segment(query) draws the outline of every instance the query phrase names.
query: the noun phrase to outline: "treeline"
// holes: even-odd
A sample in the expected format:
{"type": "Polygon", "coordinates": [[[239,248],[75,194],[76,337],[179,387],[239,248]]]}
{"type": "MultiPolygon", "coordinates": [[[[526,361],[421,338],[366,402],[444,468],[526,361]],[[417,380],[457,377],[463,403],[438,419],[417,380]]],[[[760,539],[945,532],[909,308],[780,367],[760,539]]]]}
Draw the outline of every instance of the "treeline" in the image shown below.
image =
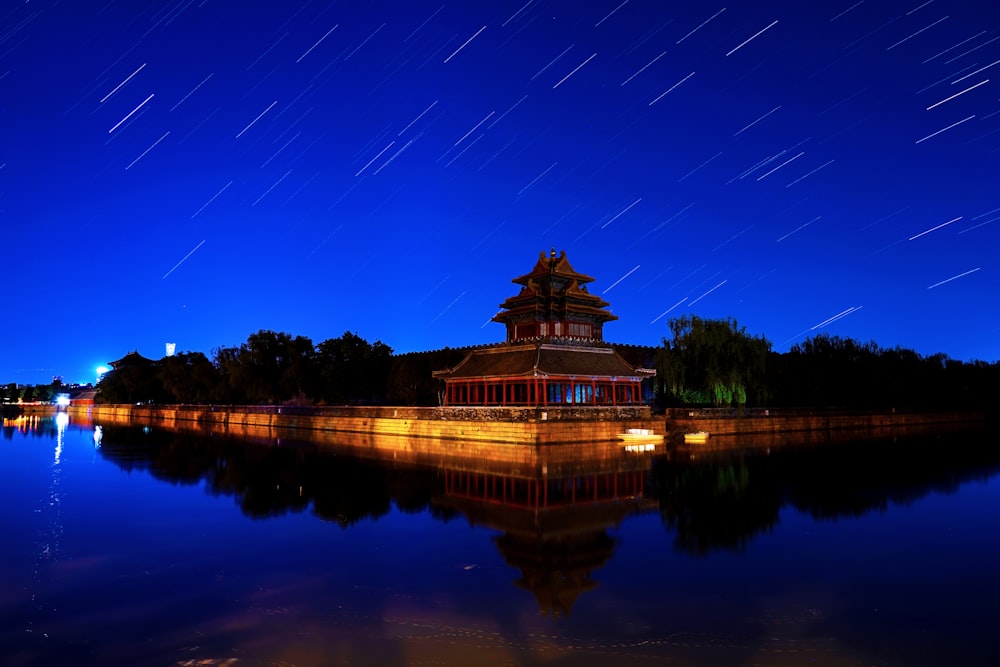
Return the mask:
{"type": "Polygon", "coordinates": [[[58,378],[51,383],[38,385],[19,385],[15,383],[0,385],[0,403],[7,404],[39,402],[50,402],[56,399],[57,394],[65,392],[68,388],[58,378]]]}
{"type": "Polygon", "coordinates": [[[925,356],[904,348],[882,348],[872,342],[862,343],[849,338],[817,336],[794,346],[789,353],[771,356],[768,387],[773,388],[772,405],[828,405],[849,407],[957,408],[996,409],[1000,396],[1000,363],[966,362],[952,359],[941,353],[925,356]]]}
{"type": "MultiPolygon", "coordinates": [[[[671,337],[657,346],[614,346],[630,364],[657,369],[645,393],[657,407],[689,405],[724,407],[816,407],[924,409],[995,409],[1000,391],[1000,363],[955,361],[942,354],[924,356],[905,348],[885,348],[847,338],[819,334],[793,346],[788,353],[776,353],[766,338],[749,334],[732,319],[712,320],[689,316],[670,320],[671,337]]],[[[263,330],[251,335],[243,345],[215,349],[211,359],[198,352],[188,352],[145,363],[129,364],[107,373],[98,385],[98,403],[179,403],[332,405],[351,404],[438,405],[441,387],[431,372],[455,366],[466,356],[467,349],[446,348],[434,351],[397,355],[381,341],[371,343],[350,332],[314,345],[309,338],[263,330]]]]}
{"type": "Polygon", "coordinates": [[[672,340],[665,339],[656,352],[656,396],[661,405],[702,405],[740,407],[752,406],[929,409],[995,409],[1000,398],[1000,363],[954,361],[942,353],[926,356],[904,348],[883,348],[874,343],[820,334],[795,345],[786,353],[774,353],[767,339],[749,334],[733,320],[706,320],[689,315],[670,321],[672,340]]]}
{"type": "Polygon", "coordinates": [[[392,348],[379,341],[371,343],[350,332],[315,345],[310,338],[265,330],[249,335],[246,342],[238,346],[216,348],[211,359],[200,352],[185,352],[153,361],[136,358],[105,374],[97,386],[96,403],[250,404],[373,404],[386,402],[389,374],[393,361],[392,348]]]}

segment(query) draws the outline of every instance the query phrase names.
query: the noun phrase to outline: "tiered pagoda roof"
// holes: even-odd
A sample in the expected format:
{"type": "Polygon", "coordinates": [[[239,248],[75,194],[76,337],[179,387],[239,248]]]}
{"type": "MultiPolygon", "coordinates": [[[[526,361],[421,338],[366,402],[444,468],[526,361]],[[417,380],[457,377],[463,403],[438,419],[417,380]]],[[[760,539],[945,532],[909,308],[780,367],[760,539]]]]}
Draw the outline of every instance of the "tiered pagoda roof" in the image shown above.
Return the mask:
{"type": "Polygon", "coordinates": [[[502,311],[491,319],[506,325],[508,342],[537,338],[542,339],[560,339],[575,338],[598,342],[603,341],[602,328],[605,322],[616,320],[616,316],[606,310],[610,304],[599,297],[588,292],[586,285],[595,279],[574,270],[563,251],[557,256],[554,247],[548,255],[542,250],[532,271],[511,281],[522,286],[520,292],[499,304],[502,311]]]}

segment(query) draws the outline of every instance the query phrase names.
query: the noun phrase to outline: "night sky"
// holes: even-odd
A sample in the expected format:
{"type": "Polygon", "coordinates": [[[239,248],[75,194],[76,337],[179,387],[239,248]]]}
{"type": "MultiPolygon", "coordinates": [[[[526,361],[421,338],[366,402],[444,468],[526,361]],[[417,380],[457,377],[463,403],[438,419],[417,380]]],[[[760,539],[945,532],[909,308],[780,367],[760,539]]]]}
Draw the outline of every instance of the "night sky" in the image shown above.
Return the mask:
{"type": "Polygon", "coordinates": [[[403,352],[499,342],[505,330],[490,319],[544,250],[562,251],[619,318],[603,329],[609,342],[658,345],[677,315],[730,318],[781,350],[822,333],[966,360],[1000,359],[1000,5],[997,1],[665,2],[661,0],[448,2],[243,2],[216,0],[76,2],[6,2],[0,21],[0,216],[6,319],[0,339],[0,382],[92,382],[95,368],[132,350],[158,360],[172,341],[180,352],[239,345],[260,328],[306,336],[318,343],[350,331],[403,352]]]}

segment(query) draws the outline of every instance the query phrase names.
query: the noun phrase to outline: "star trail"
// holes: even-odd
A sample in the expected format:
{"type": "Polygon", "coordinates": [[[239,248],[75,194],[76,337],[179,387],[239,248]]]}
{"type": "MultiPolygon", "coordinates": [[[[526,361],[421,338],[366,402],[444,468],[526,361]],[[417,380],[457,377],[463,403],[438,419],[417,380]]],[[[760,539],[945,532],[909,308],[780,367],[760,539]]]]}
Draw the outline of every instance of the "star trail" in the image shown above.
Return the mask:
{"type": "Polygon", "coordinates": [[[95,367],[133,350],[160,359],[166,342],[207,355],[265,328],[323,341],[349,331],[402,352],[498,342],[505,337],[501,325],[483,326],[544,249],[562,250],[619,317],[604,330],[609,341],[657,346],[674,315],[731,318],[781,351],[820,332],[966,360],[1000,359],[1000,79],[1000,7],[994,0],[707,4],[646,0],[357,3],[195,0],[70,3],[36,0],[7,6],[0,17],[0,224],[6,261],[7,325],[0,341],[0,382],[90,381],[95,367]]]}

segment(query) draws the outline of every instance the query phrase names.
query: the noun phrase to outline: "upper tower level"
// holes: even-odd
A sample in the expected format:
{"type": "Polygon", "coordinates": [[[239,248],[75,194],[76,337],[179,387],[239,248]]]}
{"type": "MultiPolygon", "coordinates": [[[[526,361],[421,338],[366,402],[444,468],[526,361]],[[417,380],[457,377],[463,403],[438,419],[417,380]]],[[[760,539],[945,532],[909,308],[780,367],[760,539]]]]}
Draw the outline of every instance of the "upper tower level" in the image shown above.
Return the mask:
{"type": "Polygon", "coordinates": [[[619,319],[607,310],[609,303],[587,291],[586,284],[594,281],[592,277],[576,272],[569,263],[564,250],[557,256],[554,247],[548,255],[542,250],[535,266],[530,273],[515,278],[511,281],[522,286],[518,295],[506,299],[499,307],[503,310],[491,319],[506,324],[508,343],[539,340],[558,341],[591,345],[603,341],[603,323],[619,319]]]}

